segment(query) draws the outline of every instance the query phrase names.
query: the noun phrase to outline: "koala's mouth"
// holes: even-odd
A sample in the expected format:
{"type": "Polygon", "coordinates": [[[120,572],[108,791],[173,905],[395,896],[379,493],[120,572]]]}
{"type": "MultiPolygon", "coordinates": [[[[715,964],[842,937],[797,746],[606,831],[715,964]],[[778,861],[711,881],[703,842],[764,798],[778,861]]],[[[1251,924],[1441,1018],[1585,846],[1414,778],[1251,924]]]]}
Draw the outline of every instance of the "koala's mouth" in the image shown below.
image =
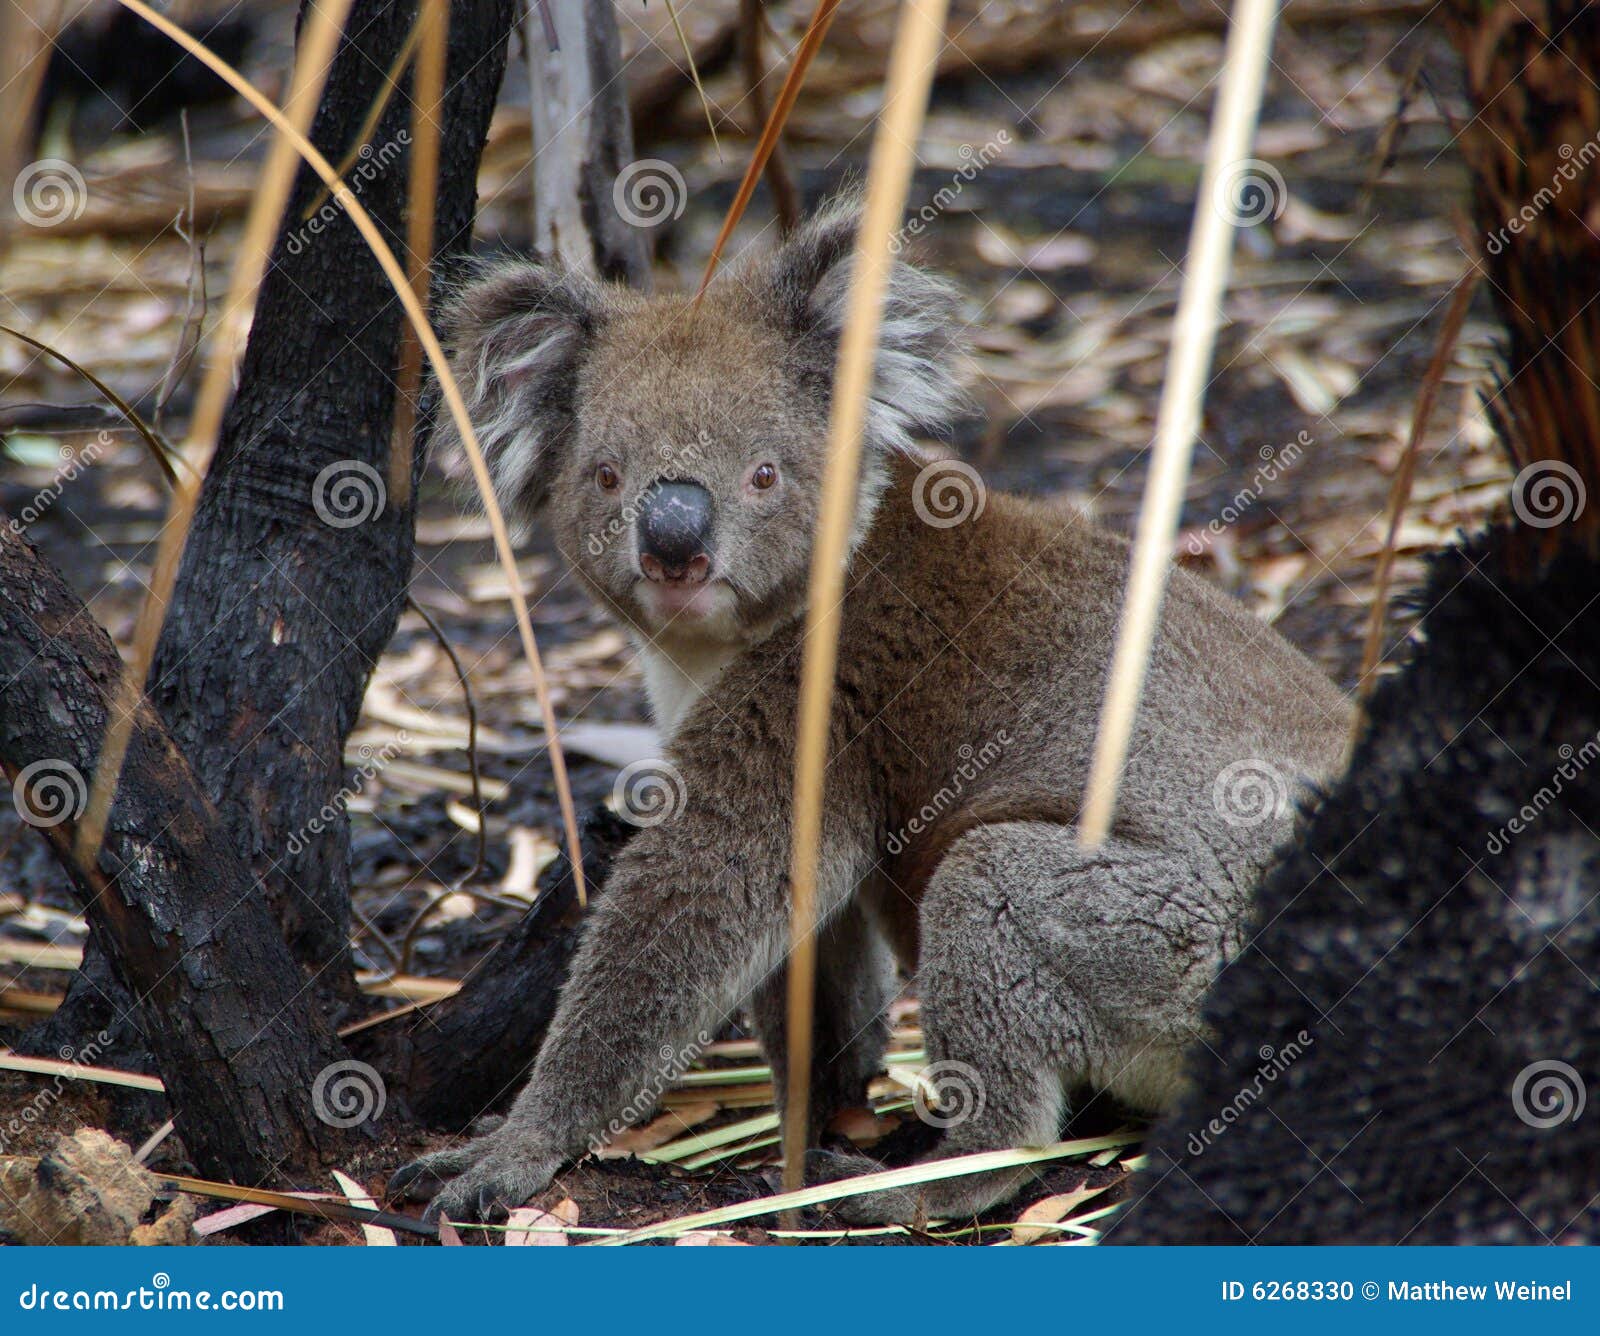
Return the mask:
{"type": "Polygon", "coordinates": [[[635,582],[636,599],[648,618],[659,630],[674,625],[686,628],[693,625],[722,618],[734,612],[735,594],[726,580],[714,575],[701,582],[669,582],[641,579],[635,582]]]}

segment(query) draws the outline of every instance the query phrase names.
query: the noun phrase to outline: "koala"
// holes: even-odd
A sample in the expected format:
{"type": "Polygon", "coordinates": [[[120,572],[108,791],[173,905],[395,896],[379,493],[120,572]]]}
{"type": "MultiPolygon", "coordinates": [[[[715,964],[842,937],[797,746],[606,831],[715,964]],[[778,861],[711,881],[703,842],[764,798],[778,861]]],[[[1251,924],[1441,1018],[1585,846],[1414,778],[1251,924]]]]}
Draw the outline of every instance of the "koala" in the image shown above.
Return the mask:
{"type": "MultiPolygon", "coordinates": [[[[818,870],[819,936],[808,1145],[880,1069],[901,969],[915,976],[932,1080],[964,1088],[963,1109],[940,1108],[938,1157],[1054,1141],[1079,1090],[1099,1090],[1152,1113],[1175,1102],[1206,986],[1243,942],[1253,883],[1294,823],[1296,789],[1335,770],[1349,725],[1342,694],[1278,634],[1199,579],[1173,569],[1111,837],[1094,850],[1079,848],[1075,829],[1130,557],[1127,545],[1066,506],[987,491],[968,465],[919,453],[913,434],[941,429],[959,412],[957,294],[937,276],[897,261],[886,296],[846,573],[818,870]]],[[[742,260],[700,300],[640,294],[534,262],[497,262],[459,287],[443,316],[454,362],[503,507],[554,536],[580,582],[634,640],[677,798],[669,818],[643,827],[613,864],[526,1085],[494,1132],[402,1167],[390,1186],[458,1219],[495,1219],[538,1192],[645,1092],[661,1089],[663,1057],[747,1007],[783,1092],[789,859],[797,700],[812,537],[817,525],[834,363],[844,315],[857,213],[849,201],[827,208],[771,252],[742,260]]],[[[1015,1193],[1027,1173],[999,1171],[848,1199],[839,1211],[859,1223],[971,1216],[1015,1193]]],[[[818,1151],[807,1171],[824,1178],[877,1165],[818,1151]]]]}

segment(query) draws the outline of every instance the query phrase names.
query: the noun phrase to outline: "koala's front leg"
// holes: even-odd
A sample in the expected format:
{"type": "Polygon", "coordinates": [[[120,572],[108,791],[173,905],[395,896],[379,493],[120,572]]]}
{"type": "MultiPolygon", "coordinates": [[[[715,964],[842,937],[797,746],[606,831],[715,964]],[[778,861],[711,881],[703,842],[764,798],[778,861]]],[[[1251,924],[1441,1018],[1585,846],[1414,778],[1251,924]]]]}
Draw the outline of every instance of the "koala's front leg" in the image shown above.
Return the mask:
{"type": "MultiPolygon", "coordinates": [[[[528,1081],[502,1127],[468,1145],[428,1156],[400,1170],[391,1181],[390,1192],[424,1196],[448,1178],[429,1210],[458,1220],[496,1220],[546,1186],[557,1169],[605,1139],[618,1119],[623,1127],[643,1116],[694,1057],[700,1035],[710,1035],[760,980],[780,963],[788,946],[787,829],[764,810],[765,830],[726,810],[691,814],[642,832],[621,854],[577,953],[554,1019],[528,1081]]],[[[843,897],[829,886],[821,899],[830,907],[843,897]]],[[[849,860],[835,855],[824,866],[844,867],[849,860]]]]}

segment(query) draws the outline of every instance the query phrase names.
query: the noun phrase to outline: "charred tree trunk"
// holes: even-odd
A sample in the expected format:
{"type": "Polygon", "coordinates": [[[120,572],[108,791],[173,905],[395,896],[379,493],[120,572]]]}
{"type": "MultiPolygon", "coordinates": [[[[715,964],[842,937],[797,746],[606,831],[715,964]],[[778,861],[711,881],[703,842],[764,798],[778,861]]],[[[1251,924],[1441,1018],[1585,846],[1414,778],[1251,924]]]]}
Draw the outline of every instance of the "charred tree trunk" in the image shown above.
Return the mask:
{"type": "MultiPolygon", "coordinates": [[[[152,709],[141,704],[119,793],[97,862],[91,869],[75,865],[71,850],[122,663],[111,641],[52,569],[6,522],[0,528],[0,754],[20,812],[45,834],[70,872],[102,959],[133,1000],[134,1016],[155,1059],[188,1154],[205,1175],[251,1184],[269,1181],[283,1164],[307,1166],[339,1146],[343,1133],[317,1116],[315,1083],[343,1051],[325,1020],[303,1001],[304,982],[215,809],[152,709]]],[[[105,1046],[91,1033],[74,1037],[77,1051],[89,1044],[98,1061],[105,1046]]]]}
{"type": "MultiPolygon", "coordinates": [[[[236,849],[261,880],[297,959],[325,985],[348,986],[349,868],[343,749],[373,669],[402,611],[413,558],[414,488],[404,501],[386,494],[402,310],[391,288],[343,209],[322,199],[321,181],[302,167],[260,294],[239,382],[203,492],[150,682],[151,697],[232,832],[236,849]]],[[[513,0],[463,0],[451,6],[436,215],[437,255],[459,252],[471,238],[478,162],[502,76],[513,0]]],[[[330,161],[348,153],[416,16],[417,4],[363,0],[354,7],[310,135],[330,161]]],[[[349,174],[349,184],[398,255],[403,255],[412,116],[408,74],[349,174]]]]}
{"type": "MultiPolygon", "coordinates": [[[[261,288],[241,376],[202,495],[148,689],[171,757],[208,812],[206,843],[194,845],[213,889],[185,882],[174,862],[130,863],[117,886],[136,908],[164,929],[194,914],[193,939],[213,955],[203,964],[186,941],[151,949],[132,926],[97,922],[82,970],[46,1031],[54,1043],[75,1042],[132,1008],[203,1170],[251,1180],[307,1164],[330,1130],[311,1118],[311,1078],[340,1052],[322,1017],[307,1019],[307,997],[348,992],[349,875],[343,749],[372,669],[400,614],[413,558],[413,503],[389,504],[384,490],[396,405],[400,304],[340,207],[322,202],[320,181],[302,168],[261,288]],[[134,989],[108,1006],[100,989],[108,973],[134,989]],[[172,949],[185,966],[150,973],[172,949]],[[231,1080],[217,1072],[217,1057],[242,1066],[231,1080]]],[[[478,161],[499,87],[513,15],[513,0],[460,0],[451,9],[436,210],[436,257],[462,251],[471,235],[478,161]]],[[[416,17],[416,1],[355,5],[311,132],[330,160],[344,159],[416,17]]],[[[399,254],[403,249],[412,114],[407,75],[346,180],[399,254]]],[[[135,740],[112,816],[111,833],[144,830],[136,803],[148,788],[151,745],[135,740]]],[[[68,754],[36,710],[24,741],[44,755],[68,754]]],[[[70,752],[88,775],[99,732],[89,728],[70,752]]],[[[108,840],[106,859],[124,855],[124,845],[108,840]]]]}
{"type": "Polygon", "coordinates": [[[1464,62],[1472,114],[1460,134],[1506,359],[1490,412],[1515,470],[1506,521],[1437,556],[1418,600],[1426,629],[1403,668],[1376,689],[1347,774],[1333,786],[1260,889],[1259,934],[1225,970],[1206,1004],[1207,1027],[1219,1038],[1192,1053],[1193,1086],[1156,1131],[1130,1207],[1106,1232],[1109,1243],[1594,1243],[1600,1240],[1600,1201],[1593,1193],[1600,1127],[1584,1110],[1600,1057],[1600,506],[1600,232],[1600,175],[1589,165],[1600,108],[1600,10],[1586,0],[1450,0],[1443,15],[1464,62]]]}

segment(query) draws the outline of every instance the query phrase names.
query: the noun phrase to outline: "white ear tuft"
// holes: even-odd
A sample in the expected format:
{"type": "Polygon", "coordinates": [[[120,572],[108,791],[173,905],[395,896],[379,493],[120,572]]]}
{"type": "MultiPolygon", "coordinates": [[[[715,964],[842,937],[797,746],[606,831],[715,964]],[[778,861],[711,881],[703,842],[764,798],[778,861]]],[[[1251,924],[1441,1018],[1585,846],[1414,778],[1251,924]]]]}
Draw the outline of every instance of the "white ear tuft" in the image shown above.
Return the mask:
{"type": "MultiPolygon", "coordinates": [[[[906,449],[915,431],[941,432],[967,409],[968,401],[955,375],[961,353],[958,291],[945,280],[901,260],[892,269],[883,312],[868,421],[871,443],[886,449],[906,449]]],[[[859,204],[855,197],[844,197],[807,222],[768,260],[768,283],[780,321],[808,348],[813,372],[831,384],[837,345],[847,314],[851,262],[859,218],[859,204]]]]}
{"type": "MultiPolygon", "coordinates": [[[[547,496],[551,456],[571,429],[578,367],[601,317],[604,295],[591,280],[524,260],[492,265],[451,293],[441,307],[440,326],[501,508],[522,533],[547,496]]],[[[464,448],[447,408],[436,414],[435,444],[440,450],[461,452],[464,448]]]]}

